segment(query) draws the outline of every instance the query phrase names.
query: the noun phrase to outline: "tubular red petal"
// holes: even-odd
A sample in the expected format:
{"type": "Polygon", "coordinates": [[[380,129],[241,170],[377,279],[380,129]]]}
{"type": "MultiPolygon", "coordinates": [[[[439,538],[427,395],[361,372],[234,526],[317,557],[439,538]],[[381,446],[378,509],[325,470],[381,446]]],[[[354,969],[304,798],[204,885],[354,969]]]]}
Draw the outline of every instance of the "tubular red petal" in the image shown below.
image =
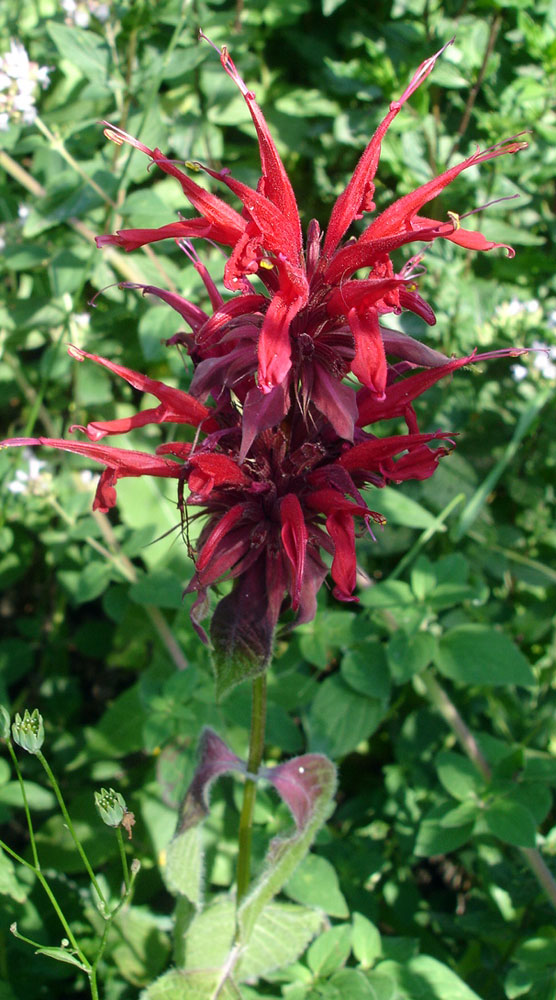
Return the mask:
{"type": "Polygon", "coordinates": [[[379,468],[381,462],[403,451],[410,450],[434,440],[442,440],[450,437],[449,433],[439,432],[425,434],[418,434],[398,435],[361,442],[342,454],[338,460],[340,466],[350,472],[363,471],[372,471],[379,468]]]}
{"type": "MultiPolygon", "coordinates": [[[[358,242],[364,244],[397,232],[411,230],[416,215],[421,207],[433,199],[463,171],[476,164],[504,155],[517,152],[526,147],[526,143],[510,141],[495,146],[485,151],[478,151],[418,188],[399,199],[381,213],[378,217],[363,233],[358,242]]],[[[454,225],[449,229],[450,235],[456,230],[454,225]]]]}
{"type": "Polygon", "coordinates": [[[367,387],[380,399],[384,397],[387,377],[387,363],[376,309],[369,309],[361,317],[355,309],[350,309],[347,316],[349,324],[354,336],[356,349],[356,355],[351,365],[351,369],[360,382],[367,387]]]}
{"type": "Polygon", "coordinates": [[[372,202],[375,187],[374,179],[380,156],[382,141],[390,125],[398,114],[406,100],[410,97],[431,72],[438,58],[453,39],[421,64],[400,99],[391,104],[389,112],[377,129],[357,164],[353,175],[345,190],[338,198],[333,208],[326,234],[323,250],[323,259],[329,259],[351,223],[365,211],[371,211],[374,206],[372,202]]]}
{"type": "Polygon", "coordinates": [[[0,443],[0,447],[19,446],[46,446],[80,455],[106,466],[98,485],[93,508],[105,513],[116,504],[115,485],[118,479],[148,475],[164,478],[178,478],[183,470],[183,464],[141,452],[96,445],[91,443],[71,442],[65,440],[40,437],[41,438],[16,438],[6,440],[0,443]]]}
{"type": "MultiPolygon", "coordinates": [[[[189,466],[198,473],[197,477],[200,483],[205,478],[210,478],[215,486],[244,486],[250,484],[250,479],[233,459],[225,455],[210,453],[192,455],[189,461],[189,466]]],[[[198,492],[197,487],[192,484],[193,475],[189,475],[188,479],[189,485],[193,491],[198,492]]]]}
{"type": "MultiPolygon", "coordinates": [[[[150,419],[144,419],[141,413],[130,419],[137,421],[131,426],[140,426],[152,420],[156,422],[171,422],[186,423],[192,426],[198,426],[210,417],[210,410],[196,399],[188,394],[101,357],[84,351],[70,344],[67,351],[73,359],[81,361],[87,358],[106,368],[124,379],[135,388],[153,395],[161,401],[162,407],[148,411],[150,419]]],[[[93,438],[97,440],[100,435],[92,429],[93,438]]],[[[105,433],[117,433],[121,431],[106,430],[105,433]]],[[[102,425],[89,425],[97,428],[102,425]]],[[[206,425],[209,429],[210,420],[206,425]]]]}
{"type": "Polygon", "coordinates": [[[403,417],[407,409],[417,397],[424,393],[430,386],[449,374],[476,359],[474,354],[460,359],[454,359],[443,365],[413,375],[387,387],[385,391],[385,398],[381,401],[365,389],[358,393],[357,398],[359,414],[357,422],[358,426],[365,426],[382,419],[389,419],[395,417],[403,417]]]}
{"type": "Polygon", "coordinates": [[[254,93],[249,91],[239,75],[227,50],[224,46],[221,51],[221,63],[226,72],[239,88],[244,97],[257,132],[262,171],[262,192],[280,211],[288,220],[295,235],[295,246],[297,255],[301,255],[302,243],[301,227],[295,195],[288,176],[277,150],[262,112],[255,99],[254,93]]]}
{"type": "Polygon", "coordinates": [[[129,252],[133,251],[143,246],[169,238],[180,239],[196,237],[206,239],[232,247],[240,237],[245,227],[245,219],[242,227],[221,223],[215,223],[203,217],[176,221],[157,228],[131,229],[122,229],[111,235],[101,235],[94,238],[98,249],[110,245],[118,246],[129,252]]]}
{"type": "Polygon", "coordinates": [[[245,508],[245,504],[236,504],[234,507],[230,508],[218,522],[205,540],[198,558],[196,562],[196,569],[199,574],[208,564],[220,547],[224,551],[226,547],[224,540],[226,536],[235,526],[244,514],[245,508]]]}
{"type": "Polygon", "coordinates": [[[292,604],[293,610],[298,610],[304,573],[308,534],[302,509],[297,496],[293,494],[288,494],[282,498],[280,505],[280,516],[282,524],[281,536],[284,549],[292,571],[292,604]]]}

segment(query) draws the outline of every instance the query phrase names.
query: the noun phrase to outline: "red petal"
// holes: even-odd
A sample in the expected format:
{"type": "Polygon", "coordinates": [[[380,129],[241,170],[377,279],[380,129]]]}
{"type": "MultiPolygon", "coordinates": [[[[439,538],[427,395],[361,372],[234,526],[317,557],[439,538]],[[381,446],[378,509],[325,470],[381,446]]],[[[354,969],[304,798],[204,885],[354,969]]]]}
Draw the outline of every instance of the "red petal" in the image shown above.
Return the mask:
{"type": "Polygon", "coordinates": [[[193,470],[188,476],[188,484],[192,492],[208,495],[213,486],[247,485],[250,481],[235,461],[226,455],[216,454],[196,454],[189,459],[189,465],[193,470]],[[205,492],[204,485],[210,482],[212,484],[209,490],[205,492]]]}
{"type": "Polygon", "coordinates": [[[287,558],[291,566],[293,582],[292,589],[292,604],[293,610],[297,610],[300,600],[304,571],[308,534],[302,509],[296,494],[287,494],[280,502],[280,516],[282,524],[281,536],[287,558]]]}
{"type": "Polygon", "coordinates": [[[356,350],[356,355],[351,365],[351,369],[361,383],[369,388],[379,399],[383,398],[387,377],[387,363],[376,309],[370,309],[360,316],[355,309],[351,309],[347,316],[350,327],[354,335],[356,350]]]}
{"type": "Polygon", "coordinates": [[[338,464],[348,471],[353,472],[358,470],[369,471],[379,469],[380,463],[398,453],[427,443],[433,440],[448,438],[450,434],[441,432],[426,434],[417,434],[399,435],[383,438],[378,438],[360,443],[343,453],[338,460],[338,464]]]}
{"type": "Polygon", "coordinates": [[[242,517],[245,509],[245,504],[237,504],[226,512],[226,514],[220,519],[203,544],[201,552],[196,563],[196,568],[197,572],[201,572],[208,564],[221,545],[224,552],[226,546],[221,544],[225,537],[242,517]]]}
{"type": "Polygon", "coordinates": [[[421,64],[401,98],[390,105],[390,110],[376,131],[356,166],[354,173],[344,192],[338,198],[333,208],[325,239],[323,250],[323,258],[328,259],[336,248],[352,221],[360,216],[362,212],[373,210],[372,199],[375,187],[373,182],[380,155],[382,141],[390,125],[401,109],[406,100],[410,97],[431,72],[437,59],[447,46],[445,46],[434,55],[421,64]]]}
{"type": "Polygon", "coordinates": [[[81,455],[107,466],[98,485],[93,508],[105,513],[116,503],[115,483],[118,479],[148,475],[165,478],[177,478],[182,474],[183,468],[182,464],[154,456],[146,453],[79,442],[70,442],[63,439],[41,438],[16,438],[3,441],[0,446],[27,446],[42,445],[81,455]]]}
{"type": "Polygon", "coordinates": [[[413,401],[439,380],[452,372],[476,359],[473,354],[464,358],[451,360],[446,364],[413,375],[387,387],[385,391],[385,398],[381,401],[366,390],[362,390],[357,396],[359,415],[357,422],[359,426],[364,426],[380,420],[404,416],[407,409],[413,401]]]}
{"type": "Polygon", "coordinates": [[[68,352],[73,359],[82,361],[87,357],[123,378],[135,388],[151,394],[161,401],[161,406],[142,412],[131,417],[115,421],[91,423],[84,429],[91,440],[98,440],[107,434],[121,433],[134,427],[143,426],[147,423],[174,422],[198,426],[206,420],[206,429],[212,429],[216,426],[208,408],[188,394],[96,355],[90,354],[69,344],[68,352]]]}
{"type": "Polygon", "coordinates": [[[301,227],[295,195],[288,176],[277,150],[262,112],[255,99],[255,95],[247,89],[226,49],[222,48],[221,63],[225,70],[238,86],[244,96],[257,132],[262,170],[261,191],[280,211],[289,220],[296,237],[296,251],[300,256],[302,245],[301,227]]]}
{"type": "MultiPolygon", "coordinates": [[[[420,208],[432,200],[465,169],[482,162],[503,155],[516,152],[524,148],[526,144],[519,142],[512,141],[500,144],[484,151],[478,151],[463,161],[450,168],[412,192],[399,199],[386,209],[363,233],[358,242],[364,244],[394,233],[411,229],[416,215],[420,208]]],[[[456,231],[453,226],[450,232],[456,231]]]]}
{"type": "MultiPolygon", "coordinates": [[[[442,235],[447,239],[456,244],[469,249],[480,251],[487,251],[501,247],[507,249],[509,257],[514,257],[515,253],[514,249],[508,245],[487,240],[481,232],[458,228],[449,233],[442,235]]],[[[441,226],[440,222],[421,216],[414,216],[414,223],[428,227],[441,226]]]]}

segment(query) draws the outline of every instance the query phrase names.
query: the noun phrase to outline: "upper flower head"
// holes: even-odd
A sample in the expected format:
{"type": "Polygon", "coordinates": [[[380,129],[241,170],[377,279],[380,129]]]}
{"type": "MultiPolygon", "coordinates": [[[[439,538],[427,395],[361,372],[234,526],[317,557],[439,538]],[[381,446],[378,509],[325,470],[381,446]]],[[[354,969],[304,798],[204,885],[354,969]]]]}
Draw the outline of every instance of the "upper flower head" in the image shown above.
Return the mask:
{"type": "Polygon", "coordinates": [[[221,65],[242,92],[257,132],[262,172],[256,190],[233,178],[228,169],[216,170],[200,164],[190,164],[228,187],[243,205],[239,215],[221,199],[203,190],[157,149],[152,150],[110,125],[105,133],[117,142],[126,141],[143,150],[165,172],[174,175],[200,216],[172,223],[155,230],[121,230],[116,235],[97,237],[99,247],[111,243],[130,249],[164,238],[189,239],[200,235],[232,248],[224,272],[224,286],[240,295],[219,308],[205,325],[192,323],[193,335],[189,345],[199,367],[191,391],[203,393],[221,388],[224,367],[242,402],[249,395],[249,416],[256,434],[271,425],[265,396],[273,395],[272,416],[286,414],[292,391],[306,410],[310,401],[325,415],[340,436],[353,440],[355,409],[352,390],[341,382],[350,371],[378,399],[382,398],[390,376],[386,353],[414,363],[433,366],[447,360],[399,333],[393,340],[380,324],[383,315],[409,309],[433,325],[434,311],[417,293],[415,283],[421,269],[421,252],[396,271],[391,254],[408,243],[428,244],[440,238],[477,251],[506,245],[489,241],[480,233],[462,228],[459,215],[451,211],[445,221],[421,214],[423,208],[468,167],[522,149],[527,144],[515,139],[473,154],[383,210],[358,237],[344,240],[353,222],[374,211],[375,179],[383,138],[402,107],[430,73],[445,47],[421,64],[400,98],[393,102],[362,155],[347,186],[334,205],[325,235],[315,220],[309,224],[305,246],[294,192],[254,93],[244,84],[225,46],[220,53],[221,65]],[[255,274],[262,285],[262,294],[251,286],[255,274]],[[362,269],[368,270],[365,277],[354,276],[362,269]]]}

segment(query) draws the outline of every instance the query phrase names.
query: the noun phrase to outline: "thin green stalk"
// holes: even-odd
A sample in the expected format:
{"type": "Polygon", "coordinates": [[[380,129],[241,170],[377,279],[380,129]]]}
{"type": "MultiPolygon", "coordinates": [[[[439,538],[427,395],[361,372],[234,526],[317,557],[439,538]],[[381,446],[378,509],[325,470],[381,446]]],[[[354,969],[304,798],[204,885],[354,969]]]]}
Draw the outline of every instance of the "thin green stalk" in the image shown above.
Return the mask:
{"type": "Polygon", "coordinates": [[[261,764],[264,747],[266,716],[266,675],[262,674],[254,679],[252,686],[252,707],[249,752],[247,768],[248,776],[245,781],[242,807],[239,824],[237,874],[237,903],[239,904],[247,892],[250,876],[252,831],[253,817],[256,793],[256,777],[261,764]]]}
{"type": "Polygon", "coordinates": [[[77,836],[56,779],[46,759],[40,750],[36,755],[47,775],[49,779],[54,791],[63,816],[71,836],[97,894],[104,907],[106,907],[107,902],[97,880],[84,850],[77,836]]]}
{"type": "Polygon", "coordinates": [[[48,139],[53,149],[58,152],[83,180],[87,184],[98,194],[102,201],[107,203],[112,209],[117,209],[116,204],[96,182],[90,177],[79,163],[69,152],[66,148],[63,141],[60,137],[54,135],[38,115],[35,119],[35,123],[44,136],[48,139]]]}
{"type": "Polygon", "coordinates": [[[41,870],[37,868],[7,845],[4,841],[0,840],[0,848],[20,864],[34,873],[48,897],[62,925],[66,936],[70,942],[81,962],[89,969],[90,965],[86,957],[81,950],[61,909],[55,896],[41,870]]]}
{"type": "Polygon", "coordinates": [[[22,795],[25,814],[27,822],[34,865],[37,870],[40,870],[40,867],[29,806],[28,803],[23,777],[20,770],[18,762],[11,740],[7,739],[8,750],[10,755],[16,772],[22,795]]]}
{"type": "MultiPolygon", "coordinates": [[[[447,693],[438,682],[430,669],[416,678],[416,687],[421,688],[455,734],[463,750],[474,764],[485,779],[490,781],[491,773],[490,766],[482,753],[474,736],[447,693]]],[[[535,848],[520,847],[519,851],[536,878],[551,905],[556,909],[556,881],[550,871],[539,850],[535,848]]]]}
{"type": "Polygon", "coordinates": [[[125,847],[122,835],[121,828],[117,826],[116,833],[122,866],[124,883],[127,892],[129,892],[131,885],[129,871],[125,851],[125,847]]]}
{"type": "Polygon", "coordinates": [[[397,565],[389,577],[391,581],[399,578],[406,568],[412,562],[419,552],[430,539],[439,529],[452,512],[465,498],[465,494],[461,493],[451,500],[430,526],[422,532],[410,549],[397,565]]]}
{"type": "Polygon", "coordinates": [[[486,503],[489,495],[495,488],[501,476],[506,468],[513,460],[523,439],[541,410],[554,393],[554,387],[548,387],[538,392],[521,415],[511,439],[500,458],[480,485],[465,507],[461,514],[454,536],[455,541],[459,541],[467,532],[478,516],[486,503]]]}

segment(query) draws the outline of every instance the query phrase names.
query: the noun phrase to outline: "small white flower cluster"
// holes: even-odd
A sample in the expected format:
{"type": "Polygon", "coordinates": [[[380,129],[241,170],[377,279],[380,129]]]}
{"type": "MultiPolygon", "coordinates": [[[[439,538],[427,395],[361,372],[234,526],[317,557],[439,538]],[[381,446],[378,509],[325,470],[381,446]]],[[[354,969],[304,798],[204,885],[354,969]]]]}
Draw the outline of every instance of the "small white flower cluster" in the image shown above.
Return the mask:
{"type": "Polygon", "coordinates": [[[515,297],[510,300],[501,304],[495,311],[496,319],[503,319],[533,314],[540,309],[540,304],[537,299],[533,299],[525,301],[520,300],[515,297]]]}
{"type": "Polygon", "coordinates": [[[39,85],[44,89],[49,85],[50,68],[31,61],[24,46],[12,38],[9,51],[0,55],[0,131],[6,131],[11,123],[33,124],[37,114],[35,103],[36,90],[39,85]]]}
{"type": "Polygon", "coordinates": [[[52,477],[49,472],[42,472],[47,466],[46,461],[39,461],[31,450],[26,448],[24,454],[28,464],[28,470],[18,469],[15,474],[15,478],[7,484],[8,490],[14,494],[22,494],[20,493],[33,494],[38,496],[44,495],[50,492],[52,477]]]}
{"type": "Polygon", "coordinates": [[[102,22],[108,20],[110,13],[110,6],[109,2],[100,2],[100,0],[61,0],[61,6],[66,15],[65,19],[67,24],[72,24],[82,28],[87,28],[90,22],[91,16],[102,22]]]}
{"type": "MultiPolygon", "coordinates": [[[[532,356],[532,363],[534,368],[538,370],[543,378],[552,379],[556,379],[556,346],[550,346],[543,342],[538,340],[534,340],[531,345],[531,350],[535,352],[532,356]]],[[[526,366],[519,364],[515,364],[511,369],[514,380],[520,382],[529,374],[529,370],[526,366]]]]}

